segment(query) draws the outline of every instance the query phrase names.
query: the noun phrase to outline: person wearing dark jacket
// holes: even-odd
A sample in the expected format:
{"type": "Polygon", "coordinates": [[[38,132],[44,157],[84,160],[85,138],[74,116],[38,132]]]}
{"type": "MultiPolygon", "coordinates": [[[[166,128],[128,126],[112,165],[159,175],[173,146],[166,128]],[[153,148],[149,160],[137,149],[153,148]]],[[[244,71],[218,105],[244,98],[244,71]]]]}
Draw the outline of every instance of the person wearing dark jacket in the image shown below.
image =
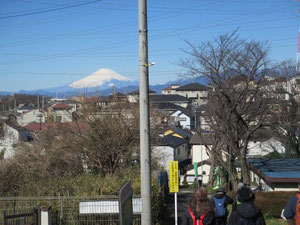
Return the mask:
{"type": "Polygon", "coordinates": [[[200,219],[202,221],[203,225],[215,225],[214,210],[212,201],[208,199],[207,192],[208,191],[204,188],[200,188],[196,189],[190,202],[190,204],[185,211],[183,216],[182,218],[181,225],[193,225],[195,221],[195,224],[199,224],[197,223],[200,219]]]}
{"type": "MultiPolygon", "coordinates": [[[[232,211],[235,211],[237,207],[237,206],[241,204],[238,200],[238,195],[236,194],[234,197],[234,201],[232,205],[232,211]]],[[[238,192],[243,186],[246,186],[244,183],[240,182],[239,181],[238,185],[237,194],[238,192]]]]}
{"type": "Polygon", "coordinates": [[[241,204],[237,206],[235,211],[232,212],[229,218],[227,225],[241,225],[245,224],[258,225],[266,225],[264,218],[262,214],[261,209],[257,208],[254,204],[255,195],[254,194],[249,187],[245,186],[244,186],[239,189],[237,194],[238,196],[238,200],[241,204]]]}
{"type": "Polygon", "coordinates": [[[215,208],[215,215],[216,225],[226,225],[227,222],[228,212],[227,208],[228,204],[232,204],[233,203],[233,199],[232,199],[228,196],[227,196],[223,187],[220,187],[215,195],[213,199],[214,200],[215,208]]]}
{"type": "Polygon", "coordinates": [[[299,181],[298,186],[299,191],[297,195],[291,197],[288,201],[285,207],[283,215],[287,220],[289,225],[300,225],[300,214],[297,219],[296,217],[297,211],[297,203],[299,199],[300,201],[300,183],[299,181]]]}

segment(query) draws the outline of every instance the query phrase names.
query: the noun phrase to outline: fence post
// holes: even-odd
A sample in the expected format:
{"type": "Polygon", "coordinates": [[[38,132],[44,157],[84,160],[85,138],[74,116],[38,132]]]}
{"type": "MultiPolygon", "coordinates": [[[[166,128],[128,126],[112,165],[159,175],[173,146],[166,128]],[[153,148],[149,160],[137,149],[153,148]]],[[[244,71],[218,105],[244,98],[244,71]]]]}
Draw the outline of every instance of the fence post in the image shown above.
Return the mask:
{"type": "Polygon", "coordinates": [[[41,207],[39,202],[36,206],[36,225],[41,225],[41,207]]]}
{"type": "Polygon", "coordinates": [[[6,211],[4,209],[3,214],[3,225],[7,225],[6,222],[6,211]]]}

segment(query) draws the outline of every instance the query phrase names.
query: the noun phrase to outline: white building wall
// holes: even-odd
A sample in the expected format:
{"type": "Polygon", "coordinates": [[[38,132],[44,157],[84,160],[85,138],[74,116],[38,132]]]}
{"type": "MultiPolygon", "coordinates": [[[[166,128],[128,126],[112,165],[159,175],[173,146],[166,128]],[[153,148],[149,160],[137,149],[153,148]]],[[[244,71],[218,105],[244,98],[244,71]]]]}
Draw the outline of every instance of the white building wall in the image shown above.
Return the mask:
{"type": "Polygon", "coordinates": [[[182,112],[178,110],[179,111],[177,111],[172,114],[171,113],[171,117],[173,117],[175,122],[179,121],[181,126],[182,126],[183,129],[191,129],[191,118],[184,114],[182,114],[182,112]]]}
{"type": "Polygon", "coordinates": [[[248,152],[247,156],[249,157],[254,156],[264,156],[272,152],[274,152],[274,150],[278,151],[279,153],[283,153],[285,152],[285,148],[281,142],[274,138],[273,138],[268,139],[268,140],[260,142],[261,141],[253,142],[254,141],[249,142],[248,147],[248,152]]]}
{"type": "Polygon", "coordinates": [[[7,125],[4,125],[4,136],[0,138],[0,151],[5,151],[4,156],[5,159],[11,157],[14,153],[14,147],[12,146],[18,142],[19,138],[19,132],[16,130],[7,125]]]}
{"type": "Polygon", "coordinates": [[[62,122],[63,123],[68,122],[72,122],[72,113],[70,111],[62,110],[56,110],[58,111],[53,111],[54,120],[58,122],[62,122]]]}
{"type": "Polygon", "coordinates": [[[45,117],[42,113],[37,110],[34,110],[30,111],[21,115],[17,118],[18,122],[21,126],[25,126],[29,124],[30,123],[34,123],[32,122],[39,123],[45,123],[45,117]],[[40,116],[42,117],[39,117],[40,116]]]}
{"type": "Polygon", "coordinates": [[[285,182],[279,183],[269,183],[264,180],[261,178],[256,174],[252,171],[250,171],[250,177],[251,181],[256,183],[256,184],[261,186],[262,190],[267,191],[265,192],[276,191],[297,191],[298,189],[295,184],[291,183],[283,183],[285,182]]]}
{"type": "Polygon", "coordinates": [[[181,145],[175,148],[175,154],[174,159],[175,161],[179,161],[179,162],[184,160],[188,158],[188,147],[187,143],[182,145],[181,145]]]}
{"type": "MultiPolygon", "coordinates": [[[[191,153],[192,155],[192,164],[194,163],[198,163],[204,160],[208,160],[209,158],[209,156],[206,151],[206,147],[203,145],[192,145],[191,153]]],[[[198,166],[198,175],[203,175],[203,183],[206,184],[208,183],[209,179],[210,165],[203,165],[205,164],[198,166]]],[[[187,174],[190,175],[194,175],[194,168],[193,170],[187,171],[187,174]]]]}
{"type": "Polygon", "coordinates": [[[138,96],[130,95],[129,94],[127,98],[130,103],[134,103],[138,102],[138,96]]]}
{"type": "Polygon", "coordinates": [[[159,164],[167,171],[169,170],[169,161],[173,161],[175,160],[174,149],[172,147],[166,146],[155,146],[153,147],[153,151],[152,153],[153,157],[157,159],[159,164]]]}

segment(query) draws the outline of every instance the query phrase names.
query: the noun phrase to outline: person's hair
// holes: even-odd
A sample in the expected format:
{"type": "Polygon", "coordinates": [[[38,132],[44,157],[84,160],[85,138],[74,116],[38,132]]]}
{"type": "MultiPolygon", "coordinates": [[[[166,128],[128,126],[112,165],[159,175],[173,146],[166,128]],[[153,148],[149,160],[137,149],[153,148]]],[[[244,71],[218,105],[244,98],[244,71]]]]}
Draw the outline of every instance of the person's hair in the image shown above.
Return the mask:
{"type": "Polygon", "coordinates": [[[205,212],[212,211],[213,209],[212,203],[211,202],[208,198],[207,194],[207,190],[204,188],[197,188],[194,193],[190,203],[190,207],[197,215],[201,214],[205,212]]]}
{"type": "Polygon", "coordinates": [[[241,203],[254,202],[255,198],[255,194],[253,192],[250,188],[251,187],[245,186],[242,187],[238,190],[237,195],[238,199],[241,203]]]}

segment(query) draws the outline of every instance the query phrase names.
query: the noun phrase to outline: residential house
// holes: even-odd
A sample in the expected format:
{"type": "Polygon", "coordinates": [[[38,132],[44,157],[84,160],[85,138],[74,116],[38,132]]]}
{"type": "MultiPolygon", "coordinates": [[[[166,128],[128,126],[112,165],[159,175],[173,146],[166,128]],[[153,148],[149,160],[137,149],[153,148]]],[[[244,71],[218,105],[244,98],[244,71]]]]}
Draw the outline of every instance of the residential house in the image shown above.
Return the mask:
{"type": "Polygon", "coordinates": [[[294,159],[248,159],[249,166],[251,170],[250,175],[251,181],[256,183],[259,188],[264,191],[297,191],[297,185],[300,180],[300,161],[299,157],[294,159]]]}
{"type": "Polygon", "coordinates": [[[188,140],[170,135],[167,136],[163,137],[162,137],[158,139],[158,143],[153,147],[153,154],[152,152],[153,157],[157,159],[159,164],[166,170],[168,171],[169,167],[169,162],[172,161],[178,161],[179,163],[187,159],[188,157],[188,140]]]}
{"type": "Polygon", "coordinates": [[[277,138],[271,136],[267,137],[266,138],[263,134],[262,136],[258,136],[254,138],[249,142],[248,147],[248,152],[247,157],[250,158],[257,157],[255,158],[267,156],[269,154],[274,152],[278,152],[280,154],[284,154],[286,149],[285,148],[284,144],[280,142],[277,138]]]}
{"type": "MultiPolygon", "coordinates": [[[[192,164],[187,170],[186,174],[191,176],[195,174],[194,173],[193,163],[197,163],[198,167],[198,174],[203,176],[203,183],[205,184],[208,182],[210,170],[210,157],[208,153],[208,148],[212,146],[213,142],[213,133],[200,133],[202,134],[195,133],[189,142],[191,150],[191,160],[192,164]]],[[[275,151],[282,153],[285,151],[285,146],[275,138],[271,136],[263,136],[259,137],[259,134],[256,138],[251,140],[248,145],[248,150],[247,158],[260,158],[266,156],[271,153],[275,151]]],[[[225,152],[222,156],[226,162],[226,157],[225,152]]],[[[237,168],[237,172],[239,172],[241,168],[237,168]]],[[[300,173],[299,176],[300,179],[300,173]]]]}
{"type": "Polygon", "coordinates": [[[188,129],[191,130],[195,128],[196,127],[196,123],[195,116],[190,110],[186,108],[180,107],[174,112],[170,114],[171,121],[172,121],[179,126],[184,129],[188,129]]]}
{"type": "MultiPolygon", "coordinates": [[[[135,90],[137,91],[129,92],[127,95],[128,101],[131,103],[137,103],[139,100],[139,90],[135,90]]],[[[155,94],[156,92],[152,90],[149,90],[149,95],[151,96],[155,94]]]]}
{"type": "Polygon", "coordinates": [[[160,112],[162,124],[163,123],[167,125],[172,125],[178,127],[189,129],[194,129],[196,124],[195,119],[195,117],[191,110],[191,107],[184,108],[184,107],[171,103],[163,102],[155,102],[151,104],[152,108],[152,109],[156,109],[160,112]]]}
{"type": "Polygon", "coordinates": [[[208,111],[208,109],[207,104],[203,104],[196,108],[195,113],[196,127],[198,127],[201,132],[210,132],[211,130],[211,125],[210,127],[211,119],[212,119],[208,111]]]}
{"type": "Polygon", "coordinates": [[[176,88],[176,94],[183,96],[189,99],[196,105],[200,105],[205,104],[207,103],[208,93],[208,87],[199,83],[192,83],[176,88]]]}
{"type": "Polygon", "coordinates": [[[37,110],[32,110],[25,112],[20,115],[17,116],[18,123],[22,126],[26,126],[27,124],[35,122],[36,123],[45,123],[46,121],[46,113],[41,112],[40,110],[36,109],[37,110]]]}
{"type": "Polygon", "coordinates": [[[204,133],[200,135],[201,134],[195,133],[197,134],[194,134],[189,142],[191,150],[191,162],[192,164],[187,169],[186,175],[194,177],[195,172],[194,169],[193,164],[197,162],[197,166],[198,174],[203,183],[203,184],[207,184],[209,180],[210,169],[211,165],[210,160],[210,155],[208,154],[208,150],[207,148],[212,146],[213,142],[213,135],[210,133],[204,133]]]}
{"type": "Polygon", "coordinates": [[[54,105],[53,105],[48,108],[48,112],[47,119],[51,121],[52,119],[50,119],[52,116],[54,122],[70,122],[73,120],[72,115],[72,113],[76,111],[77,109],[76,103],[71,104],[63,103],[58,103],[54,105]]]}
{"type": "Polygon", "coordinates": [[[19,114],[21,114],[34,110],[38,110],[38,109],[35,105],[31,104],[24,104],[20,105],[17,109],[17,113],[19,114]]]}
{"type": "Polygon", "coordinates": [[[167,136],[171,135],[176,137],[184,139],[188,139],[188,140],[192,138],[193,134],[188,131],[175,126],[171,126],[167,128],[164,133],[163,136],[167,136]]]}
{"type": "Polygon", "coordinates": [[[293,94],[296,93],[300,93],[300,74],[299,74],[295,76],[290,78],[290,79],[287,80],[287,91],[293,94]]]}
{"type": "Polygon", "coordinates": [[[158,104],[172,103],[173,104],[186,108],[190,105],[190,100],[185,97],[178,95],[150,95],[149,97],[150,103],[154,105],[154,106],[158,104]]]}
{"type": "Polygon", "coordinates": [[[273,92],[279,90],[283,90],[287,91],[287,89],[288,83],[287,78],[283,77],[268,77],[264,79],[260,82],[260,84],[264,90],[271,91],[273,92]]]}
{"type": "Polygon", "coordinates": [[[176,89],[180,87],[180,85],[178,84],[172,84],[172,85],[167,87],[162,90],[162,94],[169,95],[177,94],[176,91],[176,89]]]}

